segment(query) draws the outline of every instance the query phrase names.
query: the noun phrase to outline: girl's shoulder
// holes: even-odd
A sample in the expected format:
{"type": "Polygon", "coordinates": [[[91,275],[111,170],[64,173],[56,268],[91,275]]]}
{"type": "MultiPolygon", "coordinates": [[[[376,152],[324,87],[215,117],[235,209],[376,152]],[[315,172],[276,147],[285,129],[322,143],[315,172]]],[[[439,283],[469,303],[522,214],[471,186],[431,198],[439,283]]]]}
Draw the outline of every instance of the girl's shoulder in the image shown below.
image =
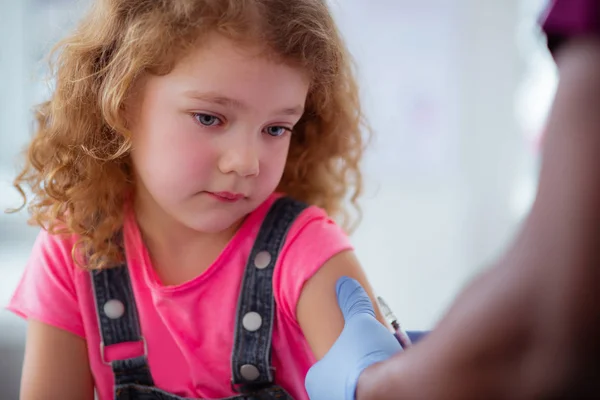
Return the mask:
{"type": "Polygon", "coordinates": [[[294,320],[296,319],[296,306],[304,284],[334,256],[341,252],[353,249],[350,239],[341,227],[321,208],[314,206],[307,206],[298,216],[289,229],[279,256],[273,279],[276,300],[288,315],[294,320]]]}
{"type": "Polygon", "coordinates": [[[80,336],[84,336],[84,331],[81,319],[76,284],[76,274],[84,272],[82,268],[79,268],[73,259],[73,250],[78,240],[75,235],[65,234],[53,234],[41,228],[36,239],[22,276],[8,306],[9,310],[26,319],[34,319],[74,333],[80,336]]]}
{"type": "Polygon", "coordinates": [[[64,233],[52,233],[45,229],[40,229],[31,251],[31,253],[27,264],[27,268],[38,268],[47,270],[47,272],[53,275],[73,275],[76,270],[76,264],[74,257],[79,239],[76,234],[64,233]]]}

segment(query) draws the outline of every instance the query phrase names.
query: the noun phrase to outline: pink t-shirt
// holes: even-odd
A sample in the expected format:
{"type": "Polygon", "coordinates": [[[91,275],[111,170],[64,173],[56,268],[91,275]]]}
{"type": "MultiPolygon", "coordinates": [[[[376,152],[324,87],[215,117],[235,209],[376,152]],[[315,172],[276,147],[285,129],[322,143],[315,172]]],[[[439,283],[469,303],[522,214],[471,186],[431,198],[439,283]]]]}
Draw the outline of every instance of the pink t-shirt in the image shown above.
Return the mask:
{"type": "MultiPolygon", "coordinates": [[[[162,286],[154,273],[134,217],[131,213],[124,223],[124,236],[130,275],[139,313],[140,325],[148,347],[148,361],[156,387],[183,397],[202,398],[218,398],[236,395],[231,388],[231,361],[238,296],[247,259],[262,222],[277,195],[273,195],[249,216],[213,264],[199,276],[178,286],[162,286]]],[[[68,331],[85,338],[88,344],[90,362],[99,399],[113,399],[113,377],[110,367],[103,363],[100,354],[100,338],[89,273],[75,266],[70,254],[77,237],[61,238],[41,231],[34,246],[27,267],[8,308],[22,317],[35,319],[68,331]]],[[[273,279],[274,295],[277,306],[273,330],[272,359],[276,381],[296,399],[307,399],[304,384],[305,375],[315,360],[296,319],[296,305],[304,283],[332,256],[351,247],[348,237],[320,208],[310,207],[303,212],[292,225],[276,265],[273,279]]],[[[112,346],[104,350],[108,360],[125,355],[140,355],[137,344],[112,346]]]]}

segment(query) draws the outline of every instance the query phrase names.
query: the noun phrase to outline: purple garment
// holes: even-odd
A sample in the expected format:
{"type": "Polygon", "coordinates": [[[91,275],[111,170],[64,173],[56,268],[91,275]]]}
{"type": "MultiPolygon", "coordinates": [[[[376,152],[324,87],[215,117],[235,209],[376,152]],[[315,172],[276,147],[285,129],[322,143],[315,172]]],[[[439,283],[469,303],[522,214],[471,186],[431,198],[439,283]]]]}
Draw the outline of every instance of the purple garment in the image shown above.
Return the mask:
{"type": "Polygon", "coordinates": [[[542,27],[547,37],[549,50],[555,54],[558,47],[566,38],[591,34],[600,34],[600,0],[551,0],[547,11],[543,16],[542,27]]]}

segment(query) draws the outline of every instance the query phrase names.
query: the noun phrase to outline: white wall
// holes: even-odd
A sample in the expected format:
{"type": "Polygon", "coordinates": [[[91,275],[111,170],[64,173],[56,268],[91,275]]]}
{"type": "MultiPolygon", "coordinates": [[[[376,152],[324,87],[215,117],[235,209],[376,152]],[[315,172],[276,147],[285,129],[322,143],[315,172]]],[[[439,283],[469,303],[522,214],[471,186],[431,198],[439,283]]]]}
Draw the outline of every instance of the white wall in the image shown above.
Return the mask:
{"type": "Polygon", "coordinates": [[[358,253],[376,290],[384,297],[408,329],[430,329],[459,289],[474,273],[490,263],[506,244],[530,203],[535,177],[536,156],[531,150],[517,119],[516,96],[525,75],[525,64],[517,42],[517,28],[521,26],[522,1],[463,0],[459,1],[433,0],[380,0],[371,2],[335,2],[338,18],[359,65],[368,113],[378,137],[367,161],[369,191],[364,202],[365,219],[354,239],[358,253]]]}

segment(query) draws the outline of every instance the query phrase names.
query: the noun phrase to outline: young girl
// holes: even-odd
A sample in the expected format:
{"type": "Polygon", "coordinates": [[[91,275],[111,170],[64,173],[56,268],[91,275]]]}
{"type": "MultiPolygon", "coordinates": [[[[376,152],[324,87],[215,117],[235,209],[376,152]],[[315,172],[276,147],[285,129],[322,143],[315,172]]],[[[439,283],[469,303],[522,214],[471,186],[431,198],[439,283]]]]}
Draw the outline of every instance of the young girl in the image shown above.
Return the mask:
{"type": "Polygon", "coordinates": [[[358,167],[363,148],[358,96],[347,53],[324,0],[98,0],[73,34],[61,43],[56,61],[56,86],[51,98],[37,109],[38,130],[28,150],[27,165],[16,180],[16,188],[30,187],[34,196],[30,205],[33,221],[43,227],[9,309],[29,320],[21,399],[91,399],[95,388],[99,399],[262,398],[307,399],[303,381],[309,367],[327,352],[343,329],[343,319],[336,301],[335,282],[344,274],[369,287],[348,239],[330,217],[343,214],[343,202],[349,196],[354,204],[362,186],[358,167]]]}

